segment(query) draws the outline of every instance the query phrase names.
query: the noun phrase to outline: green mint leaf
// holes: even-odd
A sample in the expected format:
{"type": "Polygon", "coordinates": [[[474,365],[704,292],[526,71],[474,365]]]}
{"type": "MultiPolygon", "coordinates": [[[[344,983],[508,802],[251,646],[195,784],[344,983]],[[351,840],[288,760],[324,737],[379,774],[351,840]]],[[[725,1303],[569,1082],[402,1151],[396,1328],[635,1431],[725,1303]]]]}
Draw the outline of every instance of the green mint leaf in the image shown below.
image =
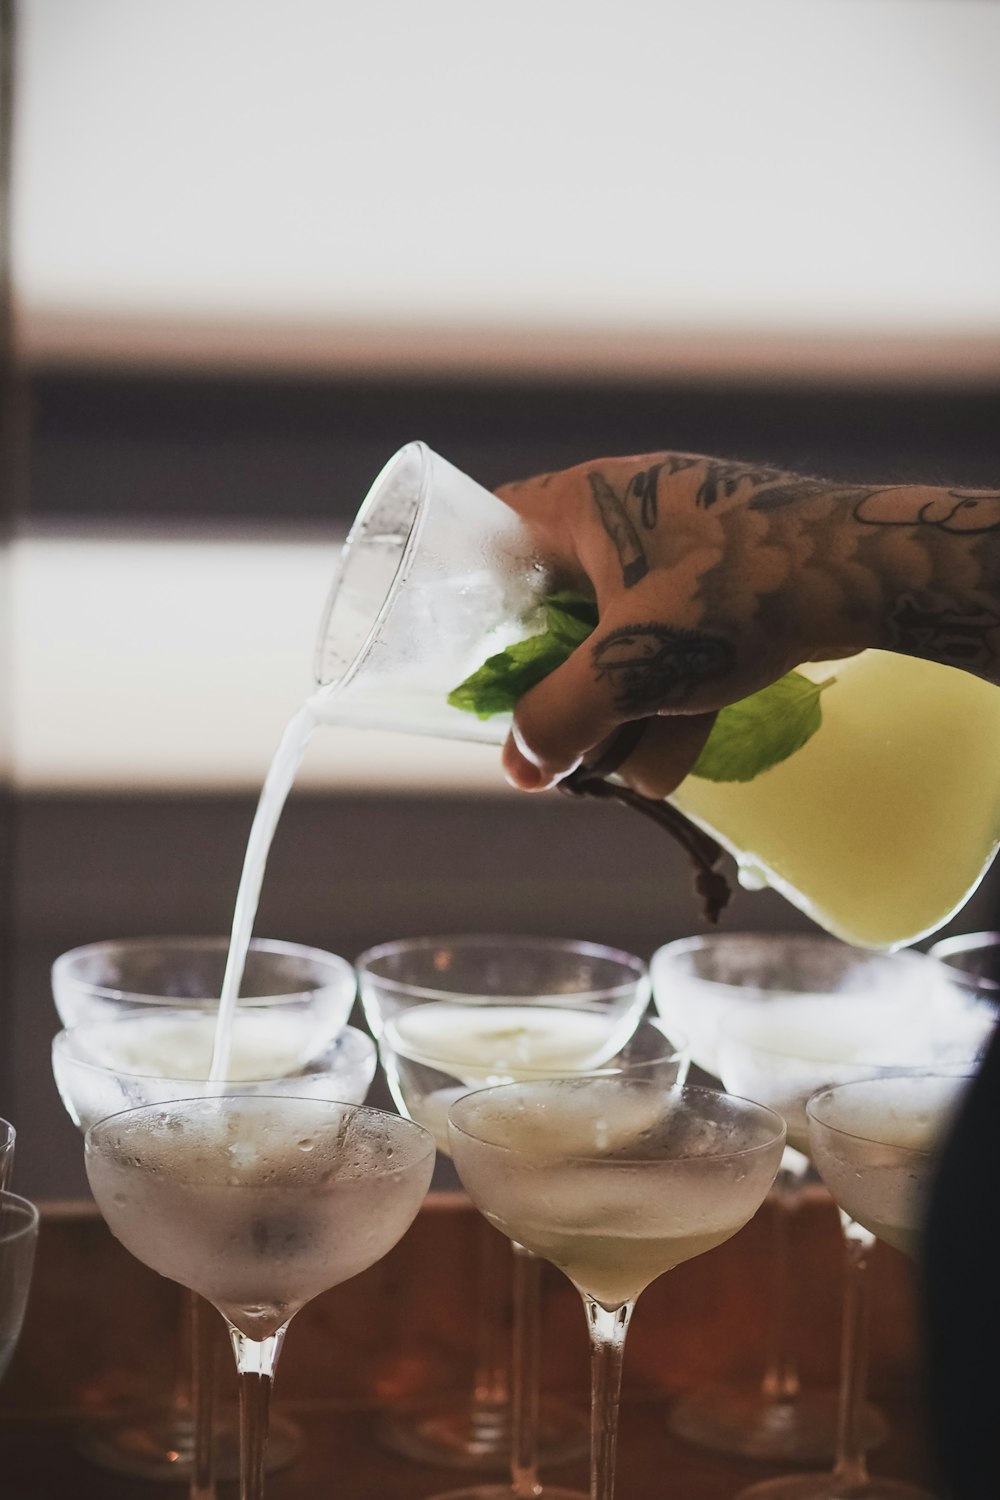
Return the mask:
{"type": "Polygon", "coordinates": [[[800,673],[792,671],[757,693],[721,710],[691,774],[717,782],[746,782],[787,758],[804,745],[820,727],[822,720],[821,693],[837,679],[831,677],[817,684],[800,673]]]}
{"type": "Polygon", "coordinates": [[[452,706],[486,719],[497,714],[512,712],[520,697],[554,670],[587,638],[597,623],[596,604],[567,590],[545,597],[546,629],[541,633],[511,645],[485,661],[482,666],[449,694],[447,701],[452,706]]]}
{"type": "Polygon", "coordinates": [[[568,655],[586,640],[598,623],[597,607],[593,601],[567,591],[563,591],[546,597],[544,601],[546,616],[547,634],[552,636],[553,640],[564,646],[568,655]]]}

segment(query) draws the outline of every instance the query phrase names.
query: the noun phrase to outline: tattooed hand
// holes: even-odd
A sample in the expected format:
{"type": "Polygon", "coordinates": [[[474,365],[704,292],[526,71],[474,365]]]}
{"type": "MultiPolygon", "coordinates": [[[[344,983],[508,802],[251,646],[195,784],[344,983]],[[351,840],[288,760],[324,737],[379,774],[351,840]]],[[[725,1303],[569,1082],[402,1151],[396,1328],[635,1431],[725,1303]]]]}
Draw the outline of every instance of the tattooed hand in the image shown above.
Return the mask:
{"type": "Polygon", "coordinates": [[[503,761],[509,780],[526,790],[542,790],[597,752],[624,722],[653,716],[622,773],[631,785],[650,796],[666,796],[694,764],[719,708],[755,692],[805,660],[834,658],[871,646],[925,655],[1000,681],[1000,493],[897,486],[843,486],[770,468],[690,454],[661,453],[600,460],[504,487],[497,491],[537,534],[543,549],[565,582],[595,593],[601,622],[588,642],[520,702],[503,761]]]}

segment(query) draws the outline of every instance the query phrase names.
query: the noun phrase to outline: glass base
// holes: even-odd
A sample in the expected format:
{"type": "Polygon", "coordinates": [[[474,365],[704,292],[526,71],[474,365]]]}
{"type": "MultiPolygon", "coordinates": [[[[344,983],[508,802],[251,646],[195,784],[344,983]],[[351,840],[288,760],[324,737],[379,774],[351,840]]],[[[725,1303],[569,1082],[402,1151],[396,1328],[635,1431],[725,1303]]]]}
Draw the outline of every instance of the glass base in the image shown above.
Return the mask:
{"type": "MultiPolygon", "coordinates": [[[[466,1402],[445,1408],[383,1412],[375,1427],[376,1440],[387,1449],[412,1460],[430,1465],[493,1472],[509,1470],[511,1447],[510,1411],[508,1406],[466,1402]]],[[[563,1404],[543,1399],[540,1410],[538,1447],[540,1467],[571,1462],[589,1453],[589,1414],[563,1404]]],[[[504,1492],[509,1497],[509,1484],[504,1492]]]]}
{"type": "MultiPolygon", "coordinates": [[[[141,1480],[189,1483],[192,1475],[194,1448],[194,1425],[190,1419],[164,1414],[144,1421],[138,1418],[102,1423],[85,1429],[77,1435],[76,1446],[82,1456],[102,1469],[141,1480]]],[[[265,1462],[266,1472],[274,1472],[290,1465],[303,1450],[303,1437],[295,1425],[279,1415],[271,1415],[265,1462]]],[[[214,1476],[223,1482],[239,1478],[239,1432],[237,1423],[224,1420],[217,1428],[214,1439],[214,1476]]]]}
{"type": "Polygon", "coordinates": [[[934,1500],[934,1496],[923,1488],[901,1481],[872,1477],[862,1485],[844,1484],[835,1479],[833,1475],[799,1474],[757,1483],[739,1492],[734,1500],[934,1500]]]}
{"type": "MultiPolygon", "coordinates": [[[[799,1395],[793,1402],[767,1399],[761,1391],[712,1387],[681,1397],[670,1410],[667,1421],[671,1433],[698,1446],[721,1454],[769,1461],[831,1465],[835,1459],[838,1417],[838,1393],[834,1391],[810,1391],[799,1395]]],[[[889,1430],[882,1414],[867,1404],[861,1416],[861,1442],[866,1451],[883,1442],[889,1430]]]]}
{"type": "MultiPolygon", "coordinates": [[[[495,1484],[491,1485],[471,1486],[436,1494],[429,1500],[517,1500],[510,1482],[504,1485],[495,1484]]],[[[537,1500],[590,1500],[589,1492],[551,1486],[544,1484],[535,1492],[537,1500]]]]}

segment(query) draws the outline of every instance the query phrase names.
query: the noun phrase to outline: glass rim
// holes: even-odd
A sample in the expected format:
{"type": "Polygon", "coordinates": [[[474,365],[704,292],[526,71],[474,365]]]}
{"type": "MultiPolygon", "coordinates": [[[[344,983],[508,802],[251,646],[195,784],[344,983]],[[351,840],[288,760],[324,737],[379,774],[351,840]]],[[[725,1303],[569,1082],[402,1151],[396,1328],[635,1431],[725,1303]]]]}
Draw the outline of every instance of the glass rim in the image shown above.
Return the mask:
{"type": "Polygon", "coordinates": [[[321,614],[314,652],[313,675],[320,690],[336,691],[348,685],[369,655],[393,606],[399,588],[409,574],[423,525],[434,455],[428,444],[421,440],[413,440],[398,447],[384,463],[372,481],[348,529],[321,614]],[[351,555],[366,528],[369,518],[382,498],[385,486],[393,471],[411,454],[419,457],[420,467],[413,519],[395,571],[364,637],[351,660],[338,677],[326,678],[322,675],[322,659],[337,598],[351,561],[351,555]]]}
{"type": "Polygon", "coordinates": [[[366,948],[355,960],[355,970],[388,992],[414,999],[472,1004],[487,1006],[511,1001],[543,1004],[547,1001],[575,1002],[580,1003],[627,994],[638,986],[650,987],[649,967],[639,956],[624,950],[584,940],[538,937],[531,935],[492,933],[468,933],[396,939],[366,948]],[[436,947],[467,948],[479,947],[507,951],[514,945],[543,952],[575,953],[616,963],[633,975],[620,983],[587,990],[541,994],[533,990],[530,996],[511,993],[489,995],[463,990],[441,990],[380,975],[371,966],[376,960],[407,951],[422,951],[436,947]]]}
{"type": "MultiPolygon", "coordinates": [[[[163,1007],[170,1002],[174,1009],[196,1009],[219,1001],[219,995],[188,998],[160,995],[86,980],[74,974],[74,965],[84,959],[115,951],[126,953],[160,949],[166,952],[184,949],[228,953],[230,936],[216,935],[177,935],[98,940],[66,950],[53,961],[50,972],[53,988],[58,977],[93,999],[124,1001],[139,1007],[146,1005],[163,1007]]],[[[324,990],[336,988],[337,980],[350,978],[356,988],[356,971],[349,961],[341,955],[310,945],[284,940],[252,937],[249,952],[321,962],[330,969],[329,978],[311,988],[290,990],[273,995],[240,997],[240,1003],[249,1006],[275,1005],[312,997],[324,990]]]]}
{"type": "MultiPolygon", "coordinates": [[[[161,1073],[147,1073],[119,1067],[75,1055],[71,1049],[80,1032],[95,1027],[134,1025],[145,1021],[171,1019],[190,1021],[192,1017],[202,1014],[208,1017],[209,1013],[196,1011],[193,1007],[173,1009],[163,1007],[155,1010],[124,1013],[97,1020],[86,1020],[61,1029],[53,1036],[51,1047],[54,1064],[58,1052],[60,1062],[79,1070],[127,1080],[157,1080],[166,1083],[184,1083],[229,1088],[241,1084],[248,1085],[275,1083],[287,1079],[313,1075],[294,1074],[268,1075],[259,1079],[198,1079],[161,1073]]],[[[323,1049],[314,1056],[318,1059],[324,1056],[348,1033],[363,1039],[377,1054],[377,1046],[369,1033],[346,1023],[327,1042],[323,1049]]]]}
{"type": "Polygon", "coordinates": [[[869,1142],[885,1146],[900,1153],[917,1157],[929,1157],[938,1150],[936,1145],[925,1148],[904,1145],[882,1139],[868,1132],[848,1129],[822,1118],[818,1111],[819,1101],[832,1093],[876,1084],[881,1085],[922,1078],[947,1079],[964,1079],[967,1085],[975,1078],[975,1071],[966,1071],[966,1065],[956,1064],[953,1069],[938,1067],[895,1069],[885,1075],[873,1074],[823,1085],[814,1090],[805,1101],[805,1113],[808,1121],[813,1122],[819,1127],[845,1139],[869,1142]]]}
{"type": "MultiPolygon", "coordinates": [[[[157,1111],[169,1111],[185,1105],[234,1107],[248,1104],[254,1107],[270,1103],[283,1105],[302,1103],[313,1107],[346,1110],[391,1121],[403,1128],[404,1133],[414,1131],[421,1137],[426,1151],[436,1152],[436,1144],[430,1130],[417,1122],[396,1112],[369,1105],[296,1094],[229,1093],[218,1095],[197,1095],[163,1101],[151,1101],[114,1112],[92,1123],[83,1134],[85,1151],[93,1151],[92,1142],[97,1135],[105,1133],[129,1117],[147,1115],[157,1111]]],[[[399,1170],[398,1165],[387,1165],[389,1170],[399,1170]]]]}
{"type": "MultiPolygon", "coordinates": [[[[672,940],[659,946],[650,957],[649,969],[653,982],[654,1001],[656,997],[656,967],[662,967],[669,953],[691,953],[716,949],[731,948],[750,942],[763,947],[781,943],[816,952],[834,952],[872,961],[891,959],[894,963],[914,961],[923,968],[930,955],[914,949],[904,949],[891,952],[852,945],[831,935],[788,931],[777,932],[746,930],[741,932],[705,933],[672,940]]],[[[744,994],[749,987],[767,994],[793,995],[805,992],[794,988],[766,986],[758,982],[737,983],[684,971],[683,979],[736,995],[744,994]]],[[[832,995],[839,992],[810,989],[809,994],[832,995]]]]}
{"type": "Polygon", "coordinates": [[[3,1188],[0,1192],[0,1209],[12,1209],[18,1214],[20,1222],[10,1231],[0,1223],[0,1246],[10,1245],[37,1232],[40,1224],[40,1211],[37,1204],[23,1196],[3,1188]]]}
{"type": "MultiPolygon", "coordinates": [[[[661,1167],[668,1163],[709,1160],[718,1162],[751,1156],[772,1148],[778,1140],[787,1137],[787,1126],[784,1117],[771,1107],[742,1095],[697,1084],[677,1083],[664,1087],[651,1080],[629,1079],[623,1074],[615,1075],[630,1087],[656,1091],[660,1096],[691,1095],[706,1099],[731,1101],[749,1108],[763,1122],[768,1119],[779,1126],[766,1139],[751,1145],[710,1154],[692,1153],[660,1158],[579,1154],[562,1157],[565,1161],[575,1163],[603,1164],[613,1169],[624,1165],[631,1167],[661,1167]]],[[[452,1115],[467,1099],[522,1089],[523,1083],[511,1082],[470,1090],[452,1102],[448,1110],[448,1127],[478,1145],[484,1145],[509,1157],[529,1157],[533,1159],[554,1159],[551,1153],[517,1149],[487,1140],[452,1120],[452,1115]]],[[[527,1081],[548,1084],[560,1089],[607,1081],[607,1075],[584,1075],[527,1081]]]]}

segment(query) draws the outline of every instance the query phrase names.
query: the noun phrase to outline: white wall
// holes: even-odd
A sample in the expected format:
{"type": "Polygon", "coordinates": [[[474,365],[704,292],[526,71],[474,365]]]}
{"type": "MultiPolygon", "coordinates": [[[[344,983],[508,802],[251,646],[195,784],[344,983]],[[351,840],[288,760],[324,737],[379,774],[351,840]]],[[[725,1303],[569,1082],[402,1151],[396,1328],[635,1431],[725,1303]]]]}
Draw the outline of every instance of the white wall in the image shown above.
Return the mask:
{"type": "Polygon", "coordinates": [[[510,0],[491,6],[460,0],[170,0],[23,0],[14,238],[24,346],[33,358],[114,355],[286,360],[294,364],[441,363],[659,368],[808,366],[853,372],[939,361],[946,368],[1000,370],[1000,5],[974,0],[560,0],[510,0]]]}
{"type": "MultiPolygon", "coordinates": [[[[15,785],[30,791],[259,791],[285,723],[313,689],[312,666],[316,632],[340,547],[327,539],[100,535],[42,533],[18,539],[11,550],[13,636],[12,747],[15,785]]],[[[297,786],[358,789],[507,793],[495,748],[324,726],[307,749],[297,786]]]]}

